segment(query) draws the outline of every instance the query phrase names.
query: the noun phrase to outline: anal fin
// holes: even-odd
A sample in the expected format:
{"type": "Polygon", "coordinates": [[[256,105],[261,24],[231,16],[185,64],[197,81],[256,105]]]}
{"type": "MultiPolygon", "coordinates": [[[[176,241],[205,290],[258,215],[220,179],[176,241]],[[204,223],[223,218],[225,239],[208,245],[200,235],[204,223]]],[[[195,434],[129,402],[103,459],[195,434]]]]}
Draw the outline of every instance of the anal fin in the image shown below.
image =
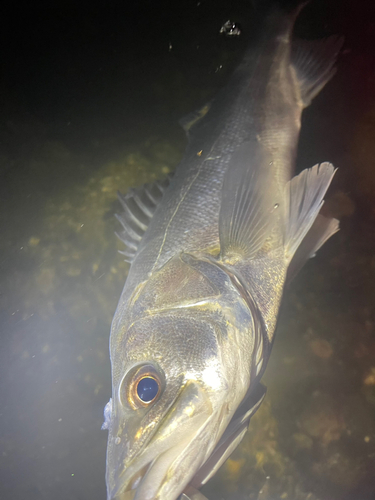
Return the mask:
{"type": "Polygon", "coordinates": [[[301,98],[305,107],[309,105],[312,100],[332,77],[336,70],[335,65],[338,54],[343,44],[344,39],[335,35],[325,39],[309,41],[307,40],[295,40],[292,45],[292,61],[300,86],[301,98]]]}

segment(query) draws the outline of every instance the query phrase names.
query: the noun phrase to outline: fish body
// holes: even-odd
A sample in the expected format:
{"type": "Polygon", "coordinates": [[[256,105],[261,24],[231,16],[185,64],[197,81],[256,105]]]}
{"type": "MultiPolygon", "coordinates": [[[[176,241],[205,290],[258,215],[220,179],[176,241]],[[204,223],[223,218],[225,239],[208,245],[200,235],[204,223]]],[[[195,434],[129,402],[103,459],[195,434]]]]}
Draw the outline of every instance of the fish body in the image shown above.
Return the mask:
{"type": "Polygon", "coordinates": [[[337,221],[317,215],[335,169],[328,163],[318,165],[292,178],[303,109],[332,76],[336,56],[341,44],[337,38],[311,44],[302,42],[294,48],[291,37],[295,15],[287,15],[275,8],[266,19],[257,46],[249,49],[227,85],[210,105],[201,110],[199,119],[185,124],[189,139],[186,153],[168,187],[159,185],[159,196],[154,195],[151,187],[134,191],[122,200],[125,212],[119,219],[125,228],[121,237],[129,246],[130,271],[112,323],[110,342],[112,370],[112,398],[106,409],[105,428],[109,428],[106,475],[108,500],[129,498],[130,491],[135,500],[176,500],[183,492],[195,491],[211,477],[240,442],[247,429],[250,418],[263,399],[265,392],[259,382],[271,351],[279,308],[286,279],[338,229],[337,221]]]}

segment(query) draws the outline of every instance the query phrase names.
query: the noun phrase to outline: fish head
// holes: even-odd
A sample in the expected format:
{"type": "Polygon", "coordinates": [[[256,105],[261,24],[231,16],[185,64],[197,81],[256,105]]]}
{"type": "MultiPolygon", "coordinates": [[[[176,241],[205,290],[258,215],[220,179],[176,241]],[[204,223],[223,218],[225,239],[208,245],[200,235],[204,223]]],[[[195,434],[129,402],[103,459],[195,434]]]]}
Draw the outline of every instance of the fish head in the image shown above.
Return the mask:
{"type": "Polygon", "coordinates": [[[249,361],[241,358],[252,352],[254,346],[246,345],[228,349],[228,343],[241,340],[236,323],[240,317],[248,329],[252,319],[241,317],[246,308],[238,296],[230,298],[231,290],[228,278],[222,271],[207,263],[203,265],[197,260],[179,256],[168,263],[134,294],[121,318],[115,316],[111,334],[111,353],[113,389],[107,452],[107,480],[108,500],[126,500],[130,490],[136,489],[134,500],[175,500],[212,453],[248,388],[250,378],[249,361]]]}

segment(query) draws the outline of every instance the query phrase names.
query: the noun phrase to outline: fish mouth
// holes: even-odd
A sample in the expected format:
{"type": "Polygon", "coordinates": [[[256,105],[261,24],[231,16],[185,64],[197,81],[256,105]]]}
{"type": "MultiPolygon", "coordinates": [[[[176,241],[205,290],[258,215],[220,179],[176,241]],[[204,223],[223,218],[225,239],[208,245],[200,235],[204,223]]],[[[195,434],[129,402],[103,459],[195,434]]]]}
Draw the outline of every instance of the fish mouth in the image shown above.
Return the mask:
{"type": "Polygon", "coordinates": [[[157,481],[157,477],[164,478],[170,465],[170,461],[165,460],[164,454],[168,454],[168,450],[144,466],[142,466],[134,472],[135,466],[131,466],[125,470],[123,475],[120,481],[114,490],[109,493],[108,500],[133,500],[136,496],[136,499],[143,498],[151,499],[156,498],[157,492],[151,493],[158,488],[155,481],[157,481]],[[147,493],[146,495],[141,493],[144,489],[147,493]],[[156,480],[151,482],[151,477],[156,480]],[[162,466],[164,461],[164,468],[162,466]]]}
{"type": "Polygon", "coordinates": [[[198,490],[215,472],[238,445],[247,429],[251,417],[257,410],[264,398],[266,390],[262,384],[259,384],[247,394],[234,414],[227,411],[225,404],[217,411],[202,411],[202,406],[208,410],[208,398],[202,389],[194,385],[189,388],[182,400],[196,403],[196,414],[191,415],[191,407],[182,405],[175,407],[171,416],[162,421],[155,438],[153,438],[147,447],[122,470],[111,493],[109,491],[108,500],[176,500],[184,492],[180,500],[207,500],[198,490]],[[186,416],[190,413],[189,419],[186,423],[186,416]]]}
{"type": "Polygon", "coordinates": [[[116,464],[116,473],[112,480],[107,482],[107,500],[151,500],[161,499],[166,500],[175,500],[182,492],[207,458],[207,454],[217,441],[217,426],[212,430],[212,406],[209,398],[204,389],[197,383],[188,383],[183,389],[171,408],[161,421],[156,432],[149,441],[131,460],[124,468],[120,464],[116,464]]]}
{"type": "Polygon", "coordinates": [[[143,467],[138,471],[129,479],[128,484],[128,488],[124,490],[123,494],[127,494],[127,498],[128,498],[130,493],[133,493],[133,497],[135,495],[136,489],[142,481],[144,477],[147,473],[151,465],[151,461],[150,463],[143,467]]]}
{"type": "Polygon", "coordinates": [[[147,466],[142,467],[136,472],[127,480],[125,476],[123,479],[114,490],[108,493],[108,500],[133,500],[136,493],[136,489],[139,485],[147,472],[151,464],[151,462],[146,465],[147,466]]]}

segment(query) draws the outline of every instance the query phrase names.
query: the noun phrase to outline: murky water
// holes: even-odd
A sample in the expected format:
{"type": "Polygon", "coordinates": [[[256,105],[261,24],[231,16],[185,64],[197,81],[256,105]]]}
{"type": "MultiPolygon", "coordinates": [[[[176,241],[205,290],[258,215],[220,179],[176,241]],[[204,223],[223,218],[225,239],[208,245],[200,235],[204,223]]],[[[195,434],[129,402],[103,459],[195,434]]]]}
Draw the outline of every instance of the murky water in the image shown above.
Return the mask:
{"type": "MultiPolygon", "coordinates": [[[[173,170],[183,152],[186,140],[176,121],[211,98],[238,61],[250,35],[246,30],[251,10],[248,2],[202,2],[181,1],[178,6],[145,2],[111,11],[92,6],[79,9],[65,4],[15,13],[1,18],[3,75],[1,83],[0,161],[0,498],[16,500],[104,499],[106,432],[100,431],[103,408],[111,394],[108,343],[110,323],[128,270],[117,251],[121,246],[113,233],[118,227],[113,215],[119,208],[115,193],[156,179],[173,170]],[[241,22],[244,35],[237,40],[220,38],[217,31],[228,17],[241,22]]],[[[332,0],[308,6],[296,26],[297,34],[313,37],[339,32],[347,38],[336,77],[304,114],[298,158],[299,170],[327,159],[339,167],[325,209],[341,219],[341,230],[305,267],[286,292],[275,345],[264,380],[268,388],[267,398],[253,420],[243,444],[203,491],[211,499],[369,500],[375,498],[375,13],[372,2],[336,2],[332,0]]]]}

